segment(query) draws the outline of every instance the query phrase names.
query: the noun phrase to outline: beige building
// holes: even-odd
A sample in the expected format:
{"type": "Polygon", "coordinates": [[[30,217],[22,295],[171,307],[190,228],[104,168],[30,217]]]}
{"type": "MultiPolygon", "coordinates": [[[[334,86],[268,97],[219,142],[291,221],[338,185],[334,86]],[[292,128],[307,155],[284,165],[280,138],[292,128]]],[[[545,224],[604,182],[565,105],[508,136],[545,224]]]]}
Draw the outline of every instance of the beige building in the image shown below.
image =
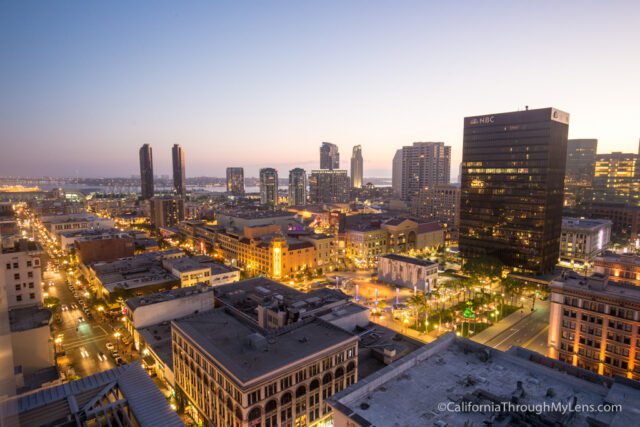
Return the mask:
{"type": "Polygon", "coordinates": [[[548,334],[549,357],[610,377],[617,375],[633,379],[640,379],[640,336],[638,332],[640,325],[640,288],[632,285],[613,282],[613,278],[597,273],[588,278],[573,273],[551,283],[551,302],[549,336],[548,334]]]}
{"type": "Polygon", "coordinates": [[[640,256],[629,254],[619,254],[611,252],[606,252],[594,260],[594,272],[610,276],[617,282],[630,284],[636,286],[640,286],[640,256]]]}
{"type": "Polygon", "coordinates": [[[175,276],[179,278],[181,287],[189,287],[194,286],[199,283],[214,286],[235,282],[240,280],[240,272],[237,268],[226,266],[223,264],[216,262],[208,256],[201,255],[191,257],[169,258],[162,261],[164,268],[175,276]]]}
{"type": "Polygon", "coordinates": [[[357,368],[358,337],[327,322],[314,318],[278,329],[268,330],[262,329],[246,318],[233,315],[223,307],[172,322],[173,359],[176,383],[197,410],[192,412],[195,419],[213,426],[247,426],[288,427],[310,425],[322,422],[332,416],[330,409],[326,402],[327,398],[356,382],[357,368]]]}
{"type": "Polygon", "coordinates": [[[324,234],[312,234],[305,236],[300,236],[300,240],[306,241],[310,243],[314,246],[317,258],[317,267],[323,269],[323,272],[329,272],[334,268],[338,261],[339,255],[339,250],[336,236],[324,234]]]}
{"type": "Polygon", "coordinates": [[[388,248],[389,236],[387,230],[374,227],[369,225],[363,224],[346,229],[346,233],[345,251],[346,257],[356,262],[357,265],[361,264],[364,265],[374,263],[379,256],[388,252],[388,248]]]}

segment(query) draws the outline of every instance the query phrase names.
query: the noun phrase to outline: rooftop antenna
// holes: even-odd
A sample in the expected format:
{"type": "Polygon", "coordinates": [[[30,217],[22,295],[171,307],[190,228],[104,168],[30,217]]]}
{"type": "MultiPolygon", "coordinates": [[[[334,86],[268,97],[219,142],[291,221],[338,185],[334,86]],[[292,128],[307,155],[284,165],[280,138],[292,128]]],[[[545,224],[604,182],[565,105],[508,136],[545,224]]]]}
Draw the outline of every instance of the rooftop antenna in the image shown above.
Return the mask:
{"type": "Polygon", "coordinates": [[[528,111],[529,107],[527,104],[525,107],[525,111],[528,111]]]}

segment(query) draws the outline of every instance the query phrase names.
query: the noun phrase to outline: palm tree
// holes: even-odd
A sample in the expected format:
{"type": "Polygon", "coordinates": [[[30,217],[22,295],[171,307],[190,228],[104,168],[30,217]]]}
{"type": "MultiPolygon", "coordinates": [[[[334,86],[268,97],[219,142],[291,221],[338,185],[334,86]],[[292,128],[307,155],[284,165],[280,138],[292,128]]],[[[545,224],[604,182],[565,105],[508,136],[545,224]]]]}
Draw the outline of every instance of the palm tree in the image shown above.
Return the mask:
{"type": "Polygon", "coordinates": [[[418,318],[420,313],[426,310],[428,305],[427,300],[424,294],[420,293],[413,296],[409,297],[407,301],[409,306],[413,308],[416,321],[416,329],[418,326],[418,318]]]}

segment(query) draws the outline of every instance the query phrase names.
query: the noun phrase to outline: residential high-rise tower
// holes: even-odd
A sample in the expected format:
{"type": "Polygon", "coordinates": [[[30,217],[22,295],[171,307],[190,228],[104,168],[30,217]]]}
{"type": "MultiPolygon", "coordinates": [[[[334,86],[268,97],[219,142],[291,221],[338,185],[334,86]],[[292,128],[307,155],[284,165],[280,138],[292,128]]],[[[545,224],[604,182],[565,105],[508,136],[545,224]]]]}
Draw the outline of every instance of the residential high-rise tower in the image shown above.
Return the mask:
{"type": "Polygon", "coordinates": [[[402,179],[403,153],[403,149],[398,149],[395,154],[393,159],[392,168],[392,185],[393,193],[395,197],[402,197],[402,179]]]}
{"type": "Polygon", "coordinates": [[[320,148],[320,169],[339,169],[339,151],[337,145],[327,142],[323,142],[320,148]]]}
{"type": "Polygon", "coordinates": [[[450,183],[450,170],[451,150],[451,146],[445,146],[443,142],[416,142],[411,146],[407,146],[403,147],[402,161],[402,199],[410,201],[417,196],[420,190],[426,187],[431,187],[440,184],[446,184],[450,183]]]}
{"type": "Polygon", "coordinates": [[[290,206],[301,205],[306,204],[306,173],[304,169],[300,168],[293,168],[289,173],[288,202],[290,206]]]}
{"type": "Polygon", "coordinates": [[[353,147],[351,159],[351,188],[362,188],[363,182],[363,162],[362,149],[361,145],[357,145],[353,147]]]}
{"type": "Polygon", "coordinates": [[[152,150],[149,144],[145,144],[139,149],[141,184],[141,194],[143,199],[150,199],[154,193],[154,178],[153,173],[152,150]]]}
{"type": "Polygon", "coordinates": [[[174,188],[177,194],[182,196],[186,195],[185,161],[184,156],[184,151],[179,144],[174,144],[172,148],[173,177],[174,188]]]}
{"type": "Polygon", "coordinates": [[[278,174],[276,169],[272,168],[262,168],[259,173],[260,177],[260,201],[262,205],[274,207],[278,204],[278,174]]]}
{"type": "Polygon", "coordinates": [[[567,145],[567,156],[564,189],[564,206],[581,206],[585,204],[590,197],[591,188],[593,181],[595,169],[597,145],[597,139],[569,139],[567,145]]]}
{"type": "Polygon", "coordinates": [[[242,167],[228,167],[226,170],[226,178],[227,192],[232,195],[236,196],[241,197],[245,195],[244,181],[244,172],[242,167]]]}

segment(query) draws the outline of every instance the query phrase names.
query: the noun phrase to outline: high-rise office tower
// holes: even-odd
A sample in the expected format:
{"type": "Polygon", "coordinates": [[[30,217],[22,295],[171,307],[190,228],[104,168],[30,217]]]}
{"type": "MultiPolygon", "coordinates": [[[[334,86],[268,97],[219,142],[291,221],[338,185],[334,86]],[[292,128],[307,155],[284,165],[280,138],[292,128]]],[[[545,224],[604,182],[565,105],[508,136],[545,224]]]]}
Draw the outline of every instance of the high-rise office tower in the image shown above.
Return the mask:
{"type": "Polygon", "coordinates": [[[416,142],[411,146],[407,146],[403,147],[402,161],[402,199],[410,201],[417,196],[420,190],[426,187],[431,187],[440,184],[446,184],[450,183],[450,170],[451,150],[451,146],[445,146],[443,142],[416,142]]]}
{"type": "Polygon", "coordinates": [[[327,142],[323,142],[320,148],[320,169],[339,169],[339,153],[337,145],[327,142]]]}
{"type": "Polygon", "coordinates": [[[262,168],[259,173],[260,179],[260,201],[262,205],[275,207],[278,202],[278,174],[276,169],[272,168],[262,168]]]}
{"type": "Polygon", "coordinates": [[[153,173],[152,150],[149,144],[145,144],[139,149],[141,184],[141,194],[143,199],[150,199],[154,193],[154,178],[153,173]]]}
{"type": "Polygon", "coordinates": [[[558,262],[562,217],[563,192],[566,160],[569,114],[553,108],[547,108],[499,114],[465,117],[464,124],[459,247],[466,256],[486,254],[498,257],[505,265],[522,272],[538,274],[551,270],[558,262]]]}
{"type": "Polygon", "coordinates": [[[597,146],[597,139],[569,139],[567,145],[567,153],[566,168],[564,186],[564,205],[573,207],[576,206],[583,206],[590,198],[590,192],[594,177],[597,146]]]}
{"type": "Polygon", "coordinates": [[[244,172],[242,167],[228,167],[226,170],[226,178],[227,192],[235,196],[241,197],[245,195],[244,180],[244,172]]]}
{"type": "Polygon", "coordinates": [[[306,173],[304,169],[300,168],[295,168],[289,171],[289,184],[288,201],[290,206],[301,205],[306,204],[306,173]]]}
{"type": "Polygon", "coordinates": [[[627,206],[640,206],[640,154],[630,153],[613,152],[608,154],[600,154],[596,155],[595,173],[593,183],[593,195],[592,200],[595,202],[619,203],[627,206]]]}
{"type": "Polygon", "coordinates": [[[393,159],[392,166],[392,185],[393,193],[395,197],[402,197],[402,179],[403,153],[403,149],[398,149],[395,154],[393,159]]]}
{"type": "Polygon", "coordinates": [[[185,168],[184,151],[179,144],[174,144],[172,148],[173,177],[174,188],[177,194],[182,196],[186,196],[186,187],[185,168]]]}
{"type": "Polygon", "coordinates": [[[349,203],[349,178],[346,170],[329,170],[323,169],[321,170],[313,170],[309,178],[309,198],[312,203],[349,203]]]}
{"type": "Polygon", "coordinates": [[[363,161],[362,150],[361,145],[357,145],[353,147],[351,159],[351,188],[362,188],[363,182],[363,161]]]}

